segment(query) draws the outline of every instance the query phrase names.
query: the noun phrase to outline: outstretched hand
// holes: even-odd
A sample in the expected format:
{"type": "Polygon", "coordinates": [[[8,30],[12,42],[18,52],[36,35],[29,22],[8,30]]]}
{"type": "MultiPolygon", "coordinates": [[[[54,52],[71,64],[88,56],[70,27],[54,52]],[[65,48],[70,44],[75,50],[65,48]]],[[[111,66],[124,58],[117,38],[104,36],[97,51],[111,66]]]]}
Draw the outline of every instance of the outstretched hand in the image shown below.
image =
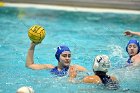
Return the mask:
{"type": "Polygon", "coordinates": [[[74,66],[70,66],[69,71],[69,77],[71,78],[75,78],[77,76],[77,72],[75,67],[74,66]]]}
{"type": "Polygon", "coordinates": [[[128,30],[124,32],[125,36],[130,36],[130,37],[134,35],[131,33],[131,30],[128,30]]]}

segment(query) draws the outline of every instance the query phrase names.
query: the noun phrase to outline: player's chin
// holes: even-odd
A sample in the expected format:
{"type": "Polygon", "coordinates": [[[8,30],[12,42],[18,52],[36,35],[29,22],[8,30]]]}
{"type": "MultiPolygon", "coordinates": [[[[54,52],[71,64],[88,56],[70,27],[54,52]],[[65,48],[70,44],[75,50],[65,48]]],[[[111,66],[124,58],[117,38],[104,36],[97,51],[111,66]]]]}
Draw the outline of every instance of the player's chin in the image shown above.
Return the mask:
{"type": "Polygon", "coordinates": [[[70,63],[64,63],[65,66],[70,66],[70,63]]]}
{"type": "Polygon", "coordinates": [[[129,53],[130,56],[134,56],[138,53],[131,52],[133,53],[129,53]]]}

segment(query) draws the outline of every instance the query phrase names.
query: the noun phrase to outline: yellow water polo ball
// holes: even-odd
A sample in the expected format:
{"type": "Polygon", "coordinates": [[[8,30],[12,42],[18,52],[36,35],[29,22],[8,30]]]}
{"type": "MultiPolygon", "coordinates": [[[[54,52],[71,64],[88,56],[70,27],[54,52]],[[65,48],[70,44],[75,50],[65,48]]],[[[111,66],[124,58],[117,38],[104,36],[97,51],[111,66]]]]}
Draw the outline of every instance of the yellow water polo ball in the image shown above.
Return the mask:
{"type": "Polygon", "coordinates": [[[6,4],[4,2],[0,1],[0,7],[2,7],[6,4]]]}
{"type": "Polygon", "coordinates": [[[28,32],[28,36],[32,42],[37,43],[41,43],[41,42],[45,37],[46,33],[45,29],[41,26],[37,25],[33,25],[33,26],[29,28],[28,32]]]}

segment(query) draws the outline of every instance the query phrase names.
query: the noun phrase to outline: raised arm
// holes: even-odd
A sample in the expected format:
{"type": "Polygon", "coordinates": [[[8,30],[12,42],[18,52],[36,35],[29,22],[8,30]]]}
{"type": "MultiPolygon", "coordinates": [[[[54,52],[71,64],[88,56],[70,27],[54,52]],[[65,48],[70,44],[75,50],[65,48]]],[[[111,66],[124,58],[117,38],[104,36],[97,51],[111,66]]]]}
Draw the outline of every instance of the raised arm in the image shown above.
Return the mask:
{"type": "Polygon", "coordinates": [[[28,50],[26,61],[26,67],[37,70],[44,69],[49,69],[54,68],[54,66],[50,64],[34,64],[34,52],[36,44],[35,43],[31,43],[30,48],[28,50]]]}
{"type": "Polygon", "coordinates": [[[129,30],[127,30],[123,33],[127,36],[131,36],[135,35],[140,36],[140,32],[136,32],[129,30]]]}

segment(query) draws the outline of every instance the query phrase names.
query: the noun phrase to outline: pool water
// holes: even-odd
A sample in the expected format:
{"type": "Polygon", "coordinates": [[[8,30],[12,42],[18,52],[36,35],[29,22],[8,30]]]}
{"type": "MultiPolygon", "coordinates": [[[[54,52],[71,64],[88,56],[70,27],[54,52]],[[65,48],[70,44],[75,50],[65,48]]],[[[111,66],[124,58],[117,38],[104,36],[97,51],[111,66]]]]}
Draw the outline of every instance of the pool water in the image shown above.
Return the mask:
{"type": "MultiPolygon", "coordinates": [[[[136,31],[140,31],[140,14],[132,14],[126,13],[128,14],[106,12],[102,13],[90,12],[77,12],[57,10],[44,9],[26,8],[4,7],[0,7],[0,29],[1,27],[0,36],[0,93],[15,93],[17,88],[24,86],[29,86],[33,87],[36,93],[64,93],[62,92],[69,93],[124,93],[122,92],[131,93],[140,93],[140,77],[139,79],[140,73],[140,68],[125,68],[119,69],[124,65],[126,60],[127,60],[128,56],[125,50],[126,45],[128,41],[131,37],[126,37],[122,34],[126,29],[130,29],[136,31]],[[56,47],[60,45],[65,45],[69,46],[72,52],[72,64],[78,64],[83,66],[88,69],[90,74],[92,74],[92,68],[93,58],[97,55],[101,54],[105,54],[109,56],[112,63],[112,66],[110,70],[109,74],[114,75],[119,79],[120,83],[120,90],[108,90],[102,87],[91,84],[78,83],[74,84],[68,82],[67,76],[63,77],[56,78],[56,77],[50,74],[48,70],[32,70],[25,67],[26,57],[27,51],[30,45],[30,41],[27,34],[30,27],[35,24],[38,24],[42,26],[46,29],[47,33],[45,38],[42,43],[37,46],[35,52],[35,63],[46,64],[50,64],[57,65],[57,61],[54,55],[56,51],[56,47]]],[[[138,36],[133,37],[140,40],[138,36]]]]}

